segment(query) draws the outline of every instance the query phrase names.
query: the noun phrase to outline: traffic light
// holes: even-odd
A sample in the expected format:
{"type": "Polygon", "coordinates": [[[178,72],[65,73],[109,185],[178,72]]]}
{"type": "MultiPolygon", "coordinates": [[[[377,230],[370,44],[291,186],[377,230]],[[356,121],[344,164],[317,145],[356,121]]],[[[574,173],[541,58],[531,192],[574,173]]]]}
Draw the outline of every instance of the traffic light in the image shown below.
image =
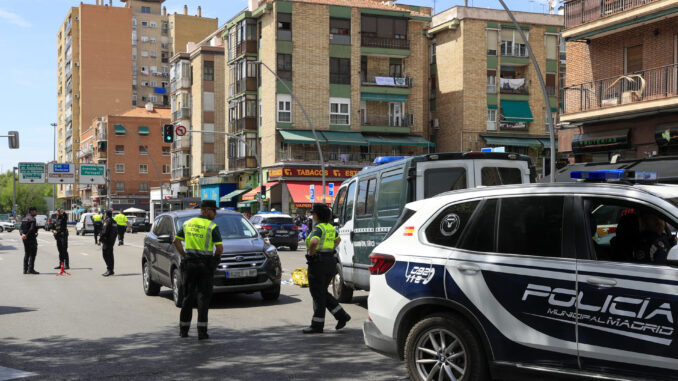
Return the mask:
{"type": "Polygon", "coordinates": [[[19,132],[17,131],[9,131],[8,134],[9,148],[12,149],[18,149],[19,147],[19,132]]]}
{"type": "Polygon", "coordinates": [[[166,143],[173,143],[174,141],[174,125],[172,124],[165,124],[163,127],[163,142],[166,143]]]}
{"type": "Polygon", "coordinates": [[[261,199],[264,200],[266,199],[266,186],[264,185],[262,185],[261,190],[261,199]]]}

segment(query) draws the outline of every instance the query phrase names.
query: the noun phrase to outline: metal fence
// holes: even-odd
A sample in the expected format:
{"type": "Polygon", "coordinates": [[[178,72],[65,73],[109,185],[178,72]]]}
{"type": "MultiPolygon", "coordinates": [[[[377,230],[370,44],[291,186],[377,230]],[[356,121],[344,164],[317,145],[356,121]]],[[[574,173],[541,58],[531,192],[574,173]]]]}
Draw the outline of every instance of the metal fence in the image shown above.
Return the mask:
{"type": "Polygon", "coordinates": [[[620,13],[630,9],[642,6],[658,0],[570,0],[565,5],[565,28],[569,28],[584,24],[604,17],[620,13]]]}

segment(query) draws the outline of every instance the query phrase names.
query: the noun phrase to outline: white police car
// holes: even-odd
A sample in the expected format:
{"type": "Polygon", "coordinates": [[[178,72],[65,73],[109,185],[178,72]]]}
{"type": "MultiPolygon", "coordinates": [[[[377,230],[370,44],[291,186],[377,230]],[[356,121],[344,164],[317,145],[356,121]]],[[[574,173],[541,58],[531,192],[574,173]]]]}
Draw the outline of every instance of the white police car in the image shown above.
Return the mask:
{"type": "MultiPolygon", "coordinates": [[[[411,380],[480,380],[533,371],[549,377],[562,374],[603,379],[678,379],[678,250],[673,233],[678,225],[678,185],[564,183],[492,187],[459,191],[408,204],[389,237],[373,250],[368,304],[369,318],[362,327],[366,344],[376,351],[405,360],[411,380]]],[[[623,176],[618,172],[581,173],[586,178],[623,176]]]]}

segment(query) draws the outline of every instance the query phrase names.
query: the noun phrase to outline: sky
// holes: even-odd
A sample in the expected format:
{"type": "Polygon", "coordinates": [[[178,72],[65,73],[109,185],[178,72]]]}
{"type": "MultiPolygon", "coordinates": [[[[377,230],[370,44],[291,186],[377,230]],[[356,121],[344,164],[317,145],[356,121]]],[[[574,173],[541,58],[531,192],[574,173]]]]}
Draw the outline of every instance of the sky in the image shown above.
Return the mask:
{"type": "MultiPolygon", "coordinates": [[[[0,71],[3,75],[4,90],[0,92],[0,117],[4,122],[0,124],[0,136],[12,130],[19,131],[21,149],[10,151],[6,138],[0,138],[0,174],[8,171],[20,161],[46,162],[52,160],[54,131],[50,124],[56,122],[56,34],[70,7],[79,5],[80,1],[70,0],[0,0],[0,50],[5,58],[0,61],[0,71]]],[[[197,6],[201,5],[203,17],[218,17],[220,26],[247,6],[247,0],[166,0],[164,4],[170,13],[183,13],[184,4],[188,5],[189,14],[195,14],[197,6]]],[[[548,12],[547,0],[505,0],[511,10],[542,12],[548,12]]],[[[455,5],[464,5],[464,0],[402,0],[397,3],[434,7],[438,13],[455,5]]],[[[468,0],[469,5],[486,8],[502,8],[498,0],[468,0]]],[[[121,1],[113,0],[114,6],[123,6],[121,1]]],[[[95,0],[83,0],[83,3],[95,4],[95,0]]]]}

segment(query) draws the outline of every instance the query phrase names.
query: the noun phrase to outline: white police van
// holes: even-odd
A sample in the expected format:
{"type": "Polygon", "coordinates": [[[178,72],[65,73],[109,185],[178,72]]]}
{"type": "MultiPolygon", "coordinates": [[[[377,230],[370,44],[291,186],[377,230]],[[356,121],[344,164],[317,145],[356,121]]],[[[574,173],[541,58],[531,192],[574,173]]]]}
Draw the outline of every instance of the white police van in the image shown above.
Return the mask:
{"type": "Polygon", "coordinates": [[[351,301],[354,289],[369,290],[369,256],[375,246],[381,242],[386,234],[396,222],[406,203],[431,197],[447,191],[484,186],[535,182],[535,171],[529,156],[510,153],[486,152],[467,152],[463,153],[440,153],[409,157],[382,157],[375,159],[375,165],[364,169],[350,179],[345,181],[338,190],[333,207],[333,211],[341,242],[337,250],[339,256],[338,273],[332,284],[333,295],[341,302],[351,301]]]}
{"type": "MultiPolygon", "coordinates": [[[[678,250],[673,233],[678,225],[678,186],[666,185],[591,183],[560,183],[490,187],[449,193],[406,205],[405,217],[371,253],[369,316],[363,327],[365,343],[374,350],[405,361],[411,380],[485,380],[500,374],[502,379],[526,372],[539,372],[548,378],[559,375],[601,379],[678,379],[678,250]]],[[[605,171],[577,174],[587,179],[639,175],[605,171]]]]}

